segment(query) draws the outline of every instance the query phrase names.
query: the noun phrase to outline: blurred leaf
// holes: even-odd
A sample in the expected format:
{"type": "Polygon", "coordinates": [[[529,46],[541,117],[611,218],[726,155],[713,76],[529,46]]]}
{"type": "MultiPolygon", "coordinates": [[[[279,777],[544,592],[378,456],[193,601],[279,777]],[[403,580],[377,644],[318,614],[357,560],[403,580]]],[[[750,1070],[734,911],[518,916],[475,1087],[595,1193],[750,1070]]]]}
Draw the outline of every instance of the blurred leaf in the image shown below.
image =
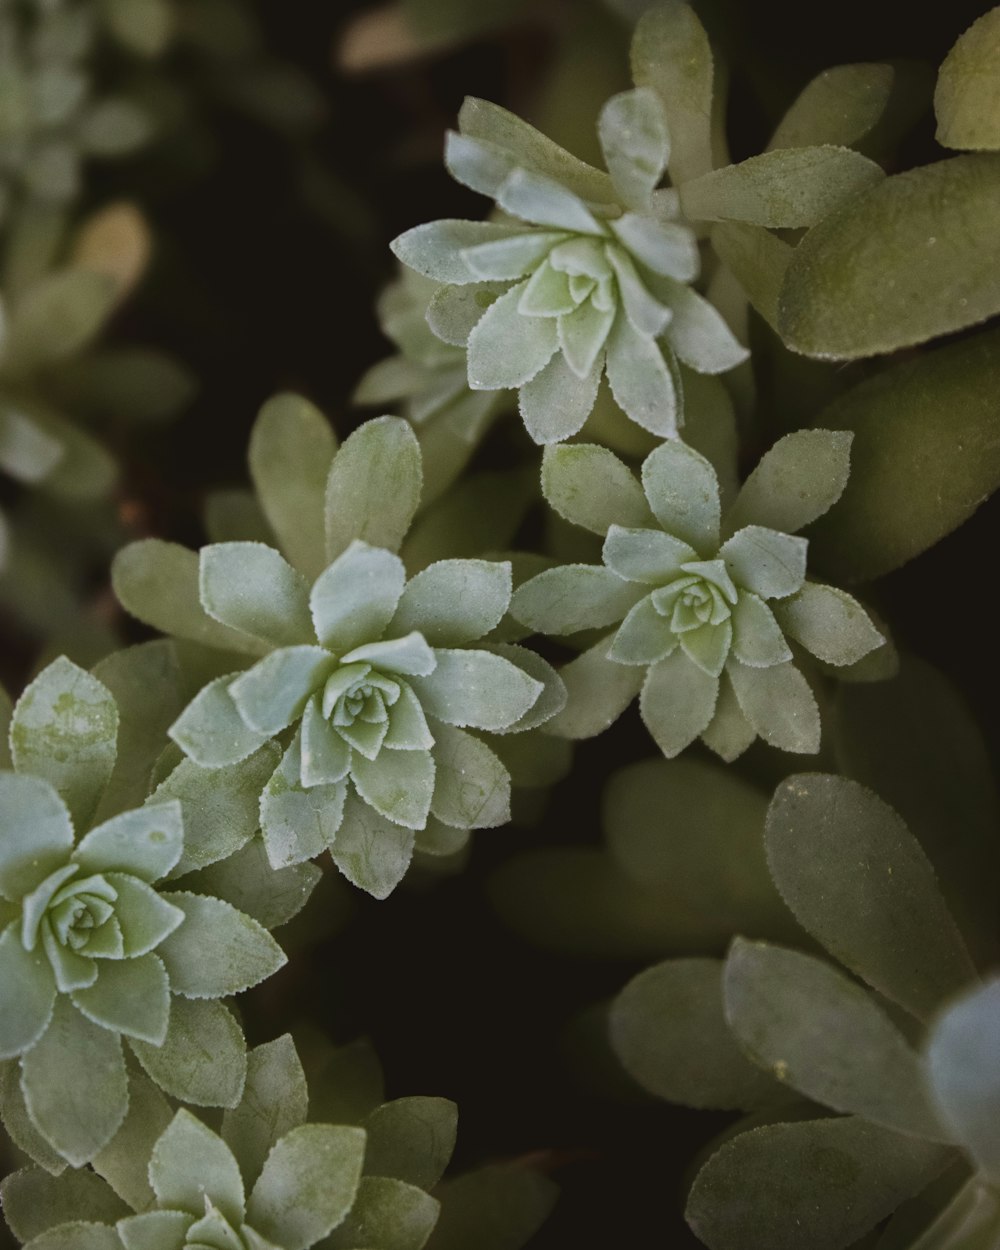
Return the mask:
{"type": "Polygon", "coordinates": [[[514,1164],[486,1166],[444,1184],[436,1191],[442,1205],[438,1223],[426,1246],[426,1250],[501,1250],[518,1250],[527,1243],[546,1220],[555,1203],[558,1192],[556,1185],[536,1170],[514,1164]]]}
{"type": "Polygon", "coordinates": [[[827,144],[851,147],[867,136],[883,115],[890,98],[895,74],[891,64],[860,63],[837,66],[824,70],[805,87],[787,111],[776,129],[769,145],[769,150],[827,144]]]}
{"type": "Polygon", "coordinates": [[[938,123],[936,138],[943,146],[955,149],[980,150],[1000,150],[1000,7],[995,7],[984,14],[967,29],[952,48],[941,67],[934,96],[934,105],[938,123]]]}

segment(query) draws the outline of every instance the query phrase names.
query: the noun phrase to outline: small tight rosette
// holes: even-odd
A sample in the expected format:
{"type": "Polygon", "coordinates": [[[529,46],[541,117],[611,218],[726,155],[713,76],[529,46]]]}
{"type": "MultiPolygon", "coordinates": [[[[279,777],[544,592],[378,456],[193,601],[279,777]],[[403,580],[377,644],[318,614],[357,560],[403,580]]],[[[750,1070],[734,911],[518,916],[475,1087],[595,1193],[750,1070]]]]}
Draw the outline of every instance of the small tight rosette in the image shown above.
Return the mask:
{"type": "Polygon", "coordinates": [[[163,887],[184,851],[181,803],[170,800],[123,812],[90,827],[114,763],[118,716],[113,696],[98,680],[62,658],[48,667],[24,693],[12,712],[10,743],[14,771],[0,771],[0,910],[5,923],[0,941],[0,1059],[20,1059],[20,1078],[9,1070],[3,1077],[3,1115],[14,1137],[32,1153],[36,1134],[46,1161],[84,1163],[102,1148],[123,1121],[128,1105],[128,1081],[121,1039],[126,1038],[141,1064],[163,1072],[169,1087],[170,1053],[191,1024],[179,999],[207,1000],[238,992],[270,975],[285,962],[280,948],[260,925],[219,899],[163,887]]]}
{"type": "Polygon", "coordinates": [[[714,307],[691,287],[701,268],[695,232],[679,218],[676,192],[658,188],[670,155],[670,140],[660,101],[653,90],[642,88],[614,96],[602,110],[598,131],[608,173],[583,163],[507,111],[477,99],[467,99],[459,116],[460,133],[449,134],[445,161],[456,180],[493,199],[507,217],[497,223],[444,220],[415,227],[393,241],[393,251],[406,265],[441,284],[426,313],[430,327],[443,341],[466,349],[468,386],[481,392],[517,387],[524,425],[536,443],[557,443],[580,431],[594,406],[604,373],[619,407],[637,424],[659,437],[674,437],[683,421],[682,394],[675,380],[678,360],[700,373],[719,374],[741,363],[748,355],[714,307]]]}
{"type": "Polygon", "coordinates": [[[724,759],[736,759],[758,735],[782,750],[812,753],[820,748],[820,714],[811,688],[794,662],[790,639],[830,666],[850,666],[886,642],[863,608],[844,591],[806,580],[807,540],[793,534],[832,506],[843,490],[849,470],[850,433],[815,430],[786,435],[763,459],[724,515],[715,470],[705,458],[680,442],[663,443],[643,462],[641,491],[630,471],[608,451],[584,445],[550,450],[542,478],[547,495],[567,517],[605,534],[603,566],[571,565],[545,571],[517,589],[511,613],[535,632],[561,634],[621,624],[561,672],[569,692],[568,706],[548,727],[569,737],[589,737],[605,729],[638,694],[642,719],[666,757],[676,756],[698,737],[724,759]],[[581,494],[589,481],[594,493],[581,494]]]}
{"type": "Polygon", "coordinates": [[[510,776],[497,755],[471,731],[506,733],[533,728],[559,709],[565,694],[551,667],[525,649],[480,641],[501,622],[511,599],[511,567],[504,561],[440,560],[409,579],[397,554],[420,496],[420,452],[412,430],[401,418],[381,418],[363,425],[334,456],[330,430],[314,410],[280,405],[264,412],[254,435],[256,445],[290,442],[305,425],[314,444],[327,439],[326,460],[289,471],[251,456],[262,504],[295,568],[275,548],[260,542],[215,543],[195,554],[154,541],[134,545],[119,556],[114,573],[118,596],[137,616],[179,634],[243,653],[249,666],[225,673],[205,686],[169,730],[189,758],[210,769],[231,765],[277,738],[284,755],[262,793],[260,815],[267,855],[276,869],[330,851],[345,877],[380,898],[400,881],[423,835],[433,842],[439,828],[463,830],[501,825],[509,819],[510,776]],[[191,581],[192,601],[179,612],[176,598],[180,560],[191,581]],[[321,526],[325,508],[326,541],[303,526],[321,526]]]}

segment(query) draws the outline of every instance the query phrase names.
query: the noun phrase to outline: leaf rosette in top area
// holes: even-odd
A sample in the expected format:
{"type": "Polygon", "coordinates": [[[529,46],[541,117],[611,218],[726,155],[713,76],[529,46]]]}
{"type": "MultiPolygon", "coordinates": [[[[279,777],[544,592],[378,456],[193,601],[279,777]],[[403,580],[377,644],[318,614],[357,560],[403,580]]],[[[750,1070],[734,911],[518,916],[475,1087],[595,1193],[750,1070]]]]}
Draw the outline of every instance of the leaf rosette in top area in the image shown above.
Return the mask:
{"type": "Polygon", "coordinates": [[[848,479],[850,434],[815,429],[787,435],[764,457],[724,516],[715,471],[707,460],[681,442],[664,443],[644,460],[641,489],[625,466],[601,448],[582,446],[549,449],[543,471],[543,488],[554,507],[566,518],[604,535],[603,566],[569,565],[545,571],[517,588],[511,612],[531,630],[556,635],[616,624],[616,628],[561,672],[569,692],[568,706],[548,727],[569,737],[588,737],[605,729],[639,693],[642,718],[666,757],[673,757],[699,737],[726,761],[738,757],[758,735],[783,750],[812,753],[819,749],[821,717],[809,684],[794,662],[790,639],[828,665],[850,666],[886,642],[859,603],[843,591],[806,580],[807,540],[794,534],[834,504],[848,479]]]}
{"type": "Polygon", "coordinates": [[[606,373],[615,400],[632,420],[659,437],[673,437],[683,420],[682,399],[675,381],[678,360],[700,373],[721,373],[744,361],[747,354],[714,307],[692,289],[701,261],[694,231],[679,218],[676,192],[658,187],[670,155],[670,140],[660,101],[652,90],[641,88],[614,96],[601,111],[599,134],[608,174],[584,164],[507,111],[477,99],[467,99],[459,116],[460,131],[449,135],[445,162],[457,181],[494,199],[506,217],[501,222],[438,221],[416,227],[393,241],[393,251],[405,264],[441,284],[426,313],[431,328],[443,341],[466,348],[469,387],[479,391],[518,388],[521,416],[536,443],[557,443],[580,431],[593,407],[602,375],[606,373]]]}
{"type": "MultiPolygon", "coordinates": [[[[501,622],[511,598],[511,565],[505,561],[458,559],[434,562],[410,580],[396,550],[405,534],[420,496],[420,452],[414,434],[401,418],[381,418],[363,425],[335,455],[329,441],[322,481],[314,463],[286,475],[254,452],[287,432],[290,410],[278,407],[262,414],[250,454],[263,509],[299,568],[261,542],[216,543],[194,554],[158,542],[138,544],[120,555],[114,574],[119,595],[135,614],[163,628],[245,654],[249,665],[207,683],[170,729],[171,738],[198,764],[212,769],[234,764],[277,737],[285,750],[261,797],[261,825],[270,862],[276,869],[331,851],[344,875],[379,898],[388,894],[405,872],[420,833],[440,826],[462,830],[497,826],[509,819],[510,776],[498,757],[475,732],[506,733],[532,728],[560,710],[565,695],[553,669],[526,649],[481,641],[501,622]],[[169,599],[182,559],[191,594],[182,619],[169,599]]],[[[321,416],[295,408],[317,446],[331,435],[321,416]]]]}

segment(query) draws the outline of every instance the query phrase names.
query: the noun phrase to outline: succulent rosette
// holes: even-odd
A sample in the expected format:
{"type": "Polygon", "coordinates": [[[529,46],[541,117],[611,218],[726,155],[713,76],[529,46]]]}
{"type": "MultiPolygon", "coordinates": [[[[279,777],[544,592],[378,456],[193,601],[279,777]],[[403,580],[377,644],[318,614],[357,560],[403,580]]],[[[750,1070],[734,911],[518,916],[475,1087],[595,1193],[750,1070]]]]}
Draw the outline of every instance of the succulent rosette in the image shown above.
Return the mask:
{"type": "MultiPolygon", "coordinates": [[[[264,928],[221,899],[168,887],[166,880],[182,858],[184,835],[180,801],[154,802],[92,824],[115,761],[118,712],[109,690],[94,677],[62,658],[49,666],[25,691],[13,710],[9,737],[13,769],[0,772],[0,906],[5,925],[0,940],[0,1058],[20,1060],[20,1084],[4,1080],[4,1115],[14,1136],[20,1109],[48,1151],[77,1166],[93,1157],[120,1126],[129,1104],[122,1037],[142,1064],[179,1093],[185,1089],[170,1060],[181,1034],[194,1032],[185,1001],[212,1000],[240,991],[270,975],[284,963],[284,954],[264,928]]],[[[213,1002],[207,1010],[227,1012],[213,1002]]]]}
{"type": "Polygon", "coordinates": [[[590,737],[610,724],[638,693],[643,720],[666,757],[674,757],[699,737],[726,761],[738,757],[758,735],[782,750],[811,753],[819,749],[821,725],[817,703],[793,656],[792,641],[828,665],[847,668],[886,642],[858,601],[841,590],[806,579],[808,540],[794,533],[831,507],[845,488],[852,434],[813,429],[784,436],[763,459],[724,513],[715,470],[705,458],[680,442],[663,443],[642,463],[641,488],[625,465],[601,448],[580,446],[550,451],[542,480],[551,503],[567,517],[604,534],[603,566],[571,565],[544,571],[517,589],[511,613],[535,632],[562,634],[615,625],[597,644],[561,671],[570,693],[567,707],[548,727],[571,737],[590,737]],[[600,494],[581,495],[592,474],[600,474],[600,494]]]}
{"type": "Polygon", "coordinates": [[[479,99],[467,99],[459,115],[459,132],[448,135],[445,163],[456,180],[493,199],[506,218],[495,222],[443,220],[415,227],[394,240],[393,251],[402,262],[441,285],[426,311],[430,328],[441,340],[466,350],[468,385],[476,392],[516,387],[525,428],[537,443],[564,441],[582,428],[596,401],[600,380],[605,373],[616,402],[633,421],[659,437],[674,437],[683,421],[682,396],[675,380],[678,360],[700,373],[722,373],[748,357],[716,309],[690,285],[699,275],[700,255],[694,231],[680,218],[676,192],[659,187],[671,150],[662,104],[654,90],[644,87],[614,96],[601,111],[599,135],[608,173],[587,165],[508,112],[479,99]]]}
{"type": "Polygon", "coordinates": [[[282,868],[329,850],[348,879],[383,898],[404,874],[421,833],[433,843],[438,827],[462,830],[500,825],[509,819],[510,778],[505,766],[476,732],[507,733],[533,728],[559,710],[565,693],[552,668],[524,648],[483,641],[508,611],[512,569],[507,561],[453,559],[434,562],[409,580],[397,549],[416,510],[421,488],[420,447],[405,420],[388,417],[366,423],[335,453],[332,436],[321,416],[295,400],[265,410],[255,432],[251,458],[264,511],[296,567],[263,541],[209,544],[198,555],[155,541],[136,544],[118,556],[115,586],[125,605],[143,620],[194,639],[244,654],[243,666],[207,683],[170,728],[170,735],[191,759],[207,769],[232,765],[277,738],[284,754],[261,795],[261,827],[271,864],[282,868]],[[263,447],[285,445],[305,428],[318,458],[290,469],[261,454],[263,447]],[[188,605],[173,600],[181,560],[192,592],[188,605]]]}

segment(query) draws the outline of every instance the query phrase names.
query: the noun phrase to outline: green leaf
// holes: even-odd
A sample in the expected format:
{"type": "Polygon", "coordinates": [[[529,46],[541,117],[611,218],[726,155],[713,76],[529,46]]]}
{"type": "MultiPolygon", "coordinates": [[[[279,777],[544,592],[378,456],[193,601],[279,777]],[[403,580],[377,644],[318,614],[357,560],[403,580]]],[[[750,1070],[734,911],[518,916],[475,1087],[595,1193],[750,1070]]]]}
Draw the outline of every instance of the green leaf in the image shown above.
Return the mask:
{"type": "Polygon", "coordinates": [[[113,697],[102,683],[62,656],[48,666],[25,690],[14,709],[10,729],[10,746],[16,770],[46,778],[62,796],[78,829],[85,829],[93,816],[114,766],[119,717],[113,697]]]}
{"type": "Polygon", "coordinates": [[[718,695],[719,679],[708,673],[689,659],[685,652],[678,650],[653,664],[647,671],[640,695],[640,712],[643,722],[667,759],[676,756],[695,740],[708,726],[712,719],[718,695]]]}
{"type": "Polygon", "coordinates": [[[495,196],[498,206],[508,213],[528,223],[560,230],[599,235],[603,233],[601,226],[580,199],[557,181],[523,168],[514,168],[497,189],[495,196]]]}
{"type": "Polygon", "coordinates": [[[427,1190],[433,1189],[443,1176],[455,1147],[458,1113],[456,1105],[447,1099],[430,1097],[405,1097],[383,1104],[368,1117],[364,1125],[368,1134],[364,1168],[369,1175],[393,1178],[427,1190]]]}
{"type": "Polygon", "coordinates": [[[364,422],[345,442],[336,456],[328,477],[325,506],[327,559],[332,561],[357,538],[373,546],[397,551],[406,535],[420,500],[422,476],[420,447],[410,426],[401,418],[381,417],[364,422]]]}
{"type": "Polygon", "coordinates": [[[764,599],[781,599],[793,594],[801,588],[805,577],[808,543],[805,539],[755,525],[749,525],[741,529],[722,546],[719,553],[735,583],[755,593],[764,599]]]}
{"type": "Polygon", "coordinates": [[[669,165],[671,180],[678,185],[712,170],[711,127],[713,84],[713,59],[708,37],[695,13],[684,0],[667,0],[645,10],[636,28],[631,47],[632,76],[637,86],[652,88],[658,95],[664,110],[671,147],[669,165]]]}
{"type": "Polygon", "coordinates": [[[34,1124],[52,1147],[76,1168],[87,1162],[112,1138],[124,1119],[128,1105],[127,1080],[120,1038],[87,1020],[65,997],[58,997],[48,1029],[21,1061],[21,1083],[27,1109],[34,1124]]]}
{"type": "Polygon", "coordinates": [[[283,1250],[304,1250],[325,1236],[345,1218],[355,1199],[360,1181],[366,1138],[364,1131],[353,1127],[314,1124],[297,1127],[284,1136],[271,1151],[247,1204],[247,1221],[254,1229],[282,1246],[283,1250]]]}
{"type": "MultiPolygon", "coordinates": [[[[473,282],[457,287],[444,286],[438,289],[428,303],[426,315],[427,324],[437,339],[446,344],[456,347],[465,347],[473,330],[488,309],[507,289],[507,284],[496,282],[473,282]]],[[[464,366],[460,376],[461,388],[466,387],[464,366]]],[[[421,380],[425,387],[427,379],[425,373],[421,380]]]]}
{"type": "Polygon", "coordinates": [[[796,594],[774,605],[774,613],[784,632],[826,663],[841,666],[855,664],[886,641],[856,599],[833,587],[806,582],[796,594]]]}
{"type": "Polygon", "coordinates": [[[1000,52],[1000,9],[993,8],[977,19],[961,36],[948,54],[940,69],[934,96],[934,107],[937,120],[937,142],[948,148],[974,150],[1000,150],[1000,74],[996,68],[1000,52]]]}
{"type": "Polygon", "coordinates": [[[904,1134],[935,1140],[948,1140],[928,1100],[921,1060],[870,993],[825,962],[799,952],[738,938],[729,951],[723,980],[726,1020],[744,1050],[759,1066],[815,1102],[904,1134]]]}
{"type": "Polygon", "coordinates": [[[747,360],[750,353],[739,341],[719,311],[709,301],[687,286],[668,279],[660,279],[657,285],[657,293],[672,313],[666,337],[677,359],[699,374],[714,375],[728,371],[747,360]]]}
{"type": "Polygon", "coordinates": [[[481,279],[500,282],[512,281],[532,272],[544,259],[553,246],[565,237],[557,232],[531,231],[474,245],[463,250],[463,258],[481,279]]]}
{"type": "Polygon", "coordinates": [[[366,1176],[361,1180],[354,1204],[342,1224],[335,1230],[330,1239],[331,1250],[351,1250],[361,1244],[378,1246],[380,1250],[422,1250],[438,1218],[440,1203],[422,1189],[398,1180],[380,1176],[366,1176]]]}
{"type": "Polygon", "coordinates": [[[337,448],[337,440],[326,418],[307,400],[295,394],[280,394],[268,401],[261,410],[251,432],[248,455],[250,472],[261,505],[287,559],[309,579],[317,577],[327,563],[324,534],[326,480],[337,448]]]}
{"type": "Polygon", "coordinates": [[[455,219],[443,219],[416,226],[395,238],[390,244],[393,254],[404,264],[415,271],[440,283],[454,285],[478,282],[482,277],[466,258],[466,251],[479,245],[511,238],[522,232],[524,227],[455,219]]]}
{"type": "Polygon", "coordinates": [[[301,716],[309,699],[322,685],[336,664],[333,655],[323,647],[303,644],[280,649],[263,658],[251,668],[231,681],[228,690],[245,723],[259,733],[271,736],[281,732],[301,716]]]}
{"type": "Polygon", "coordinates": [[[670,535],[688,543],[703,555],[713,555],[719,539],[720,501],[715,471],[707,460],[681,442],[665,442],[648,456],[642,465],[642,484],[650,507],[663,528],[670,535]]]}
{"type": "Polygon", "coordinates": [[[154,1145],[173,1117],[173,1112],[165,1097],[143,1073],[133,1070],[129,1075],[129,1101],[128,1114],[114,1137],[92,1160],[92,1166],[133,1210],[143,1210],[154,1203],[154,1194],[148,1178],[148,1161],[154,1145]]]}
{"type": "Polygon", "coordinates": [[[292,568],[276,550],[262,543],[234,542],[209,545],[201,550],[199,558],[199,588],[202,605],[211,616],[227,627],[245,634],[269,647],[283,647],[313,641],[308,585],[303,575],[292,568]]]}
{"type": "Polygon", "coordinates": [[[167,1033],[170,1005],[169,983],[163,963],[157,955],[147,953],[135,958],[99,961],[97,979],[92,985],[73,991],[72,1001],[79,1011],[91,1021],[105,1029],[139,1039],[155,1046],[162,1043],[167,1033]]]}
{"type": "MultiPolygon", "coordinates": [[[[13,708],[13,704],[7,692],[0,685],[0,769],[9,770],[12,766],[9,747],[9,729],[13,708]]],[[[2,562],[2,553],[0,553],[0,562],[2,562]]]]}
{"type": "Polygon", "coordinates": [[[1000,310],[1000,290],[993,266],[981,263],[995,241],[1000,180],[1000,157],[985,154],[956,157],[892,176],[830,215],[805,237],[796,249],[781,292],[778,324],[786,345],[803,354],[826,359],[855,359],[892,351],[981,322],[1000,310]]]}
{"type": "Polygon", "coordinates": [[[807,84],[784,115],[769,144],[769,150],[825,145],[854,146],[866,137],[880,121],[888,106],[896,74],[892,64],[858,63],[837,66],[824,70],[807,84]]]}
{"type": "Polygon", "coordinates": [[[221,1003],[213,1000],[192,1000],[176,997],[172,1000],[167,1038],[159,1048],[137,1040],[130,1042],[133,1051],[146,1072],[157,1085],[172,1097],[198,1106],[231,1107],[236,1106],[242,1095],[247,1066],[246,1047],[240,1027],[231,1014],[221,1003]]]}
{"type": "Polygon", "coordinates": [[[474,390],[495,390],[521,386],[539,374],[558,349],[555,319],[524,316],[518,308],[527,283],[519,283],[490,305],[471,332],[468,342],[468,385],[474,390]]]}
{"type": "Polygon", "coordinates": [[[848,482],[851,446],[854,436],[851,432],[815,429],[796,431],[781,438],[762,458],[745,483],[725,519],[729,534],[750,524],[794,534],[829,510],[841,496],[848,482]]]}
{"type": "Polygon", "coordinates": [[[259,750],[270,737],[247,724],[229,691],[239,672],[218,677],[202,688],[167,730],[169,736],[188,755],[189,759],[202,768],[215,769],[240,762],[259,750]]]}
{"type": "Polygon", "coordinates": [[[510,561],[462,560],[455,559],[435,562],[419,573],[407,584],[391,622],[394,635],[418,630],[432,647],[453,647],[478,640],[498,625],[510,604],[512,571],[510,561]]]}
{"type": "Polygon", "coordinates": [[[88,1171],[70,1172],[57,1178],[38,1168],[27,1168],[9,1174],[0,1186],[0,1199],[7,1222],[15,1236],[23,1243],[73,1220],[111,1223],[130,1212],[104,1180],[88,1171]]]}
{"type": "Polygon", "coordinates": [[[537,445],[550,445],[565,440],[580,431],[594,407],[603,368],[603,360],[599,351],[589,371],[581,377],[573,369],[562,352],[556,353],[540,372],[520,388],[518,395],[518,407],[527,432],[537,445]]]}
{"type": "Polygon", "coordinates": [[[975,974],[957,929],[941,898],[931,865],[895,811],[856,782],[821,774],[802,774],[784,781],[777,790],[768,813],[765,841],[770,869],[780,892],[800,923],[846,966],[883,994],[919,1017],[929,1016],[948,995],[958,992],[975,974]]]}
{"type": "Polygon", "coordinates": [[[900,1135],[850,1116],[798,1123],[770,1125],[739,1134],[715,1152],[696,1177],[685,1212],[689,1225],[710,1250],[755,1250],[763,1244],[770,1250],[844,1250],[917,1192],[940,1172],[949,1156],[943,1147],[900,1135]]]}
{"type": "MultiPolygon", "coordinates": [[[[995,398],[1000,379],[1000,331],[991,330],[891,366],[847,392],[818,417],[821,425],[854,431],[851,476],[840,502],[816,526],[811,538],[815,559],[838,580],[870,580],[904,564],[963,523],[1000,484],[1000,452],[995,435],[997,422],[995,398]],[[941,420],[942,411],[950,414],[947,423],[941,420]]],[[[934,300],[944,307],[948,296],[939,293],[934,300]]]]}
{"type": "Polygon", "coordinates": [[[0,936],[0,1058],[12,1058],[31,1048],[44,1033],[51,1019],[56,989],[51,969],[43,950],[26,951],[22,941],[20,919],[11,922],[0,936]]]}
{"type": "Polygon", "coordinates": [[[5,349],[5,372],[22,377],[43,366],[76,354],[100,331],[119,296],[117,285],[109,276],[82,268],[66,268],[49,274],[33,285],[18,302],[16,313],[10,324],[5,349]]]}
{"type": "Polygon", "coordinates": [[[380,900],[388,897],[405,875],[412,858],[414,843],[414,831],[388,821],[356,795],[348,792],[344,812],[344,818],[331,851],[334,862],[342,874],[353,884],[380,900]]]}
{"type": "Polygon", "coordinates": [[[222,1136],[239,1163],[244,1178],[256,1178],[272,1148],[286,1133],[304,1123],[308,1112],[308,1094],[305,1075],[291,1035],[286,1034],[249,1052],[246,1082],[241,1102],[234,1108],[223,1113],[222,1136]]]}
{"type": "Polygon", "coordinates": [[[352,755],[351,776],[359,796],[387,820],[410,829],[419,829],[425,825],[434,792],[435,772],[434,759],[429,751],[416,751],[384,750],[373,760],[367,760],[358,751],[352,755]]]}
{"type": "Polygon", "coordinates": [[[187,1234],[194,1222],[194,1216],[188,1212],[153,1210],[120,1221],[117,1230],[126,1250],[174,1250],[179,1246],[183,1247],[187,1234]]]}
{"type": "Polygon", "coordinates": [[[160,944],[183,920],[182,913],[166,901],[165,897],[137,878],[122,873],[103,873],[105,881],[117,892],[114,907],[115,918],[122,932],[124,957],[130,959],[147,953],[160,944]]]}
{"type": "Polygon", "coordinates": [[[114,1229],[102,1224],[96,1224],[79,1221],[73,1221],[51,1230],[34,1239],[30,1244],[31,1250],[120,1250],[120,1241],[114,1229]]]}
{"type": "Polygon", "coordinates": [[[59,1176],[65,1173],[68,1166],[66,1160],[51,1147],[35,1126],[26,1107],[20,1081],[20,1065],[12,1062],[0,1064],[0,1107],[2,1111],[3,1125],[12,1143],[53,1176],[59,1176]]]}
{"type": "Polygon", "coordinates": [[[609,1021],[611,1045],[625,1069],[644,1089],[666,1100],[700,1108],[751,1109],[780,1096],[781,1090],[742,1054],[723,1015],[721,960],[705,959],[675,959],[658,964],[633,978],[612,1004],[609,1021]]]}
{"type": "Polygon", "coordinates": [[[628,205],[641,211],[649,207],[653,191],[663,176],[670,153],[670,142],[659,97],[651,89],[641,88],[613,96],[604,106],[599,116],[598,131],[605,160],[616,189],[628,205]]]}
{"type": "Polygon", "coordinates": [[[180,883],[197,893],[213,895],[226,901],[270,930],[285,924],[304,908],[322,875],[321,870],[311,864],[294,864],[287,867],[273,868],[268,860],[263,837],[253,838],[228,858],[184,877],[180,883]]]}
{"type": "Polygon", "coordinates": [[[406,570],[399,557],[388,551],[355,540],[319,576],[310,593],[309,600],[316,637],[322,645],[342,654],[362,644],[381,639],[397,608],[406,582],[406,570]]]}
{"type": "Polygon", "coordinates": [[[185,920],[157,949],[168,971],[172,991],[188,998],[219,998],[243,991],[272,975],[286,963],[286,957],[280,947],[261,925],[223,900],[190,893],[172,892],[162,896],[185,914],[185,920]]]}
{"type": "Polygon", "coordinates": [[[567,691],[567,705],[547,723],[547,732],[571,739],[582,739],[596,736],[609,727],[625,710],[642,689],[645,673],[640,667],[620,664],[610,659],[608,654],[615,638],[611,633],[558,671],[567,691]]]}
{"type": "Polygon", "coordinates": [[[767,668],[791,660],[792,654],[773,612],[759,597],[750,592],[742,592],[732,612],[733,631],[732,652],[734,659],[747,666],[755,668],[767,668]]]}
{"type": "Polygon", "coordinates": [[[877,164],[849,148],[833,146],[784,148],[759,155],[688,181],[679,188],[681,207],[687,219],[717,221],[734,220],[771,228],[793,228],[814,226],[842,206],[852,206],[857,198],[880,183],[886,176],[877,164]]]}
{"type": "Polygon", "coordinates": [[[741,710],[751,726],[769,744],[785,751],[814,754],[820,749],[821,728],[819,709],[809,684],[791,661],[764,668],[752,668],[735,661],[727,665],[727,672],[741,710]]]}
{"type": "Polygon", "coordinates": [[[182,855],[184,834],[181,805],[176,799],[122,813],[94,829],[83,838],[71,856],[84,873],[98,873],[108,870],[127,873],[151,884],[167,875],[176,865],[182,855]]]}
{"type": "Polygon", "coordinates": [[[543,691],[543,685],[508,660],[480,649],[439,649],[435,651],[437,664],[432,674],[413,678],[412,684],[426,713],[457,727],[500,731],[507,729],[533,707],[543,691]]]}
{"type": "Polygon", "coordinates": [[[217,1135],[183,1108],[175,1116],[154,1147],[149,1163],[149,1178],[160,1207],[201,1215],[207,1198],[230,1222],[239,1225],[244,1213],[244,1189],[238,1164],[231,1150],[217,1135]]]}
{"type": "Polygon", "coordinates": [[[631,470],[610,450],[590,444],[546,447],[542,461],[541,487],[547,503],[563,518],[603,537],[612,524],[633,528],[647,527],[652,520],[644,495],[631,470]]]}
{"type": "Polygon", "coordinates": [[[608,383],[616,403],[633,422],[660,438],[674,438],[682,421],[682,401],[669,364],[656,340],[636,331],[627,317],[618,313],[608,337],[606,366],[608,383]]]}
{"type": "Polygon", "coordinates": [[[484,1167],[442,1185],[436,1193],[442,1204],[438,1222],[427,1244],[427,1250],[468,1250],[471,1245],[478,1250],[518,1250],[528,1242],[549,1216],[558,1196],[557,1185],[539,1171],[517,1164],[501,1164],[484,1167]]]}
{"type": "Polygon", "coordinates": [[[621,620],[645,592],[644,588],[627,581],[612,569],[596,565],[575,564],[562,566],[544,571],[518,587],[512,599],[511,614],[534,632],[559,635],[575,633],[584,629],[605,627],[621,620]]]}
{"type": "Polygon", "coordinates": [[[273,868],[279,870],[318,856],[331,846],[341,824],[347,787],[345,782],[306,788],[301,783],[301,741],[296,736],[262,791],[260,799],[260,820],[268,861],[273,868]]]}
{"type": "MultiPolygon", "coordinates": [[[[535,652],[521,645],[504,643],[493,643],[485,645],[485,649],[511,662],[523,673],[540,684],[542,689],[525,713],[504,729],[494,731],[503,736],[514,736],[534,729],[547,723],[565,707],[567,702],[567,692],[561,678],[553,666],[535,652]]],[[[492,746],[495,750],[498,743],[494,740],[492,746]]],[[[540,753],[544,754],[544,748],[539,748],[540,753]]]]}
{"type": "Polygon", "coordinates": [[[66,806],[51,785],[41,778],[4,772],[0,774],[0,893],[9,900],[19,902],[51,873],[65,863],[73,844],[73,828],[66,806]]]}
{"type": "Polygon", "coordinates": [[[793,252],[791,245],[767,229],[741,222],[727,222],[716,223],[711,234],[713,247],[740,285],[747,298],[756,310],[773,329],[777,330],[780,293],[793,252]]]}
{"type": "Polygon", "coordinates": [[[208,615],[202,607],[199,592],[199,560],[197,554],[181,546],[156,539],[145,539],[128,545],[116,553],[112,563],[111,576],[114,592],[126,610],[138,619],[162,632],[212,647],[256,655],[261,653],[261,645],[243,634],[225,627],[208,615]]]}
{"type": "Polygon", "coordinates": [[[433,753],[436,769],[434,789],[430,810],[437,819],[450,826],[462,829],[495,828],[508,822],[510,818],[510,776],[501,761],[483,742],[462,730],[445,725],[437,725],[435,729],[435,743],[433,753]]]}
{"type": "MultiPolygon", "coordinates": [[[[619,576],[647,587],[660,587],[682,574],[682,565],[697,560],[697,553],[686,543],[659,529],[627,529],[613,524],[609,529],[603,547],[602,554],[605,564],[619,576]]],[[[665,618],[661,618],[664,630],[668,628],[665,618]]]]}
{"type": "Polygon", "coordinates": [[[965,993],[959,1001],[950,1005],[934,1026],[927,1048],[927,1064],[933,1096],[943,1118],[960,1142],[972,1156],[986,1180],[994,1185],[1000,1177],[1000,1068],[995,1041],[1000,1031],[1000,979],[995,978],[965,993]]]}
{"type": "Polygon", "coordinates": [[[360,1039],[352,1043],[334,1048],[322,1044],[311,1070],[310,1111],[317,1122],[362,1125],[367,1118],[386,1099],[382,1069],[371,1042],[367,1039],[360,1039]]]}

